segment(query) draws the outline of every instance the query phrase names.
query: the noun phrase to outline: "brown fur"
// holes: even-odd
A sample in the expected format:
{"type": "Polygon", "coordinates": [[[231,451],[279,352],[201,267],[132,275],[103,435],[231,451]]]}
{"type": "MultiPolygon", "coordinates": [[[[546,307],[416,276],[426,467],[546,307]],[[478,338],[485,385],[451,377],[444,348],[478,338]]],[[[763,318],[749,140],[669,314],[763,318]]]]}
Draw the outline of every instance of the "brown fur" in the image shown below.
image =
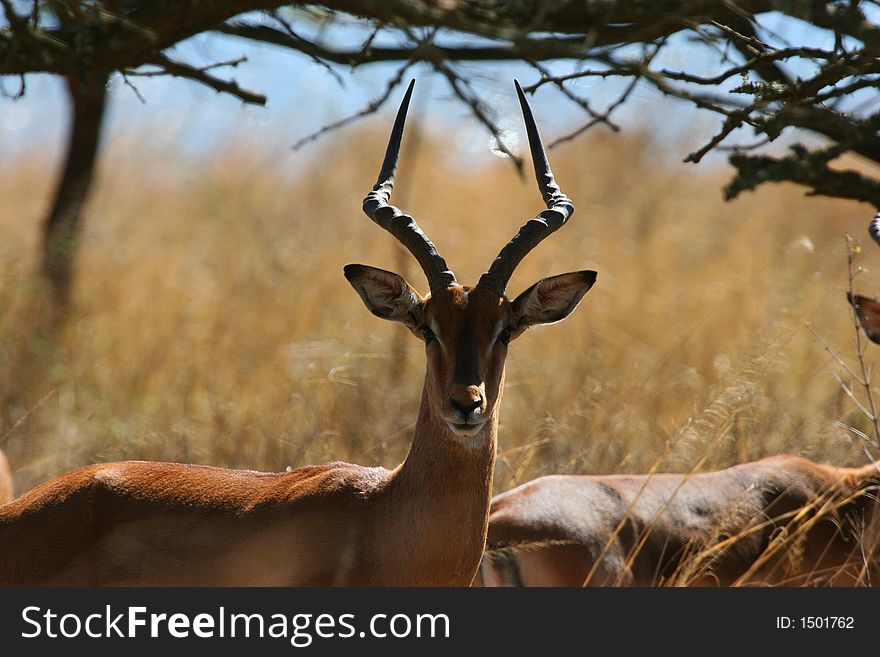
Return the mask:
{"type": "Polygon", "coordinates": [[[838,468],[791,456],[776,456],[714,472],[687,475],[675,474],[542,477],[495,497],[492,502],[487,552],[482,564],[480,582],[486,585],[567,586],[737,585],[750,584],[798,585],[813,584],[849,585],[877,583],[878,543],[875,523],[870,532],[862,531],[875,515],[880,462],[860,468],[838,468]]]}

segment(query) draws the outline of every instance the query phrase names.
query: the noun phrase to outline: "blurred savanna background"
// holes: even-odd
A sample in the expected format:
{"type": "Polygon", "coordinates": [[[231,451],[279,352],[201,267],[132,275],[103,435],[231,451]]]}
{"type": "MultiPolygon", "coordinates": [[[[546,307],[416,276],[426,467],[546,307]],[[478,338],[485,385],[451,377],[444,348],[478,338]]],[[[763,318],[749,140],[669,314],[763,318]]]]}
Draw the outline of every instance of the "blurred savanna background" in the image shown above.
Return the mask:
{"type": "MultiPolygon", "coordinates": [[[[397,72],[385,65],[333,82],[348,74],[250,44],[237,75],[278,101],[265,108],[241,108],[239,100],[173,77],[111,78],[111,108],[77,242],[72,291],[62,324],[47,320],[49,302],[39,268],[41,227],[56,188],[67,99],[60,84],[37,77],[21,99],[0,100],[0,446],[9,455],[18,493],[84,464],[127,459],[167,460],[272,471],[335,459],[393,467],[405,456],[418,407],[424,368],[423,344],[403,328],[372,317],[341,274],[345,263],[360,262],[400,272],[424,292],[425,282],[413,259],[359,210],[378,172],[400,87],[390,90],[388,106],[295,151],[293,142],[380,94],[397,72]]],[[[727,202],[722,191],[736,172],[722,156],[683,165],[682,159],[716,134],[720,122],[654,90],[628,95],[627,85],[599,75],[575,90],[612,108],[620,95],[620,115],[549,151],[555,176],[578,210],[568,224],[533,251],[518,268],[508,289],[515,295],[541,277],[579,269],[598,270],[598,282],[572,316],[560,325],[530,330],[512,345],[508,361],[495,480],[496,492],[543,474],[708,470],[784,452],[839,465],[861,465],[875,449],[867,392],[854,375],[878,362],[880,349],[860,336],[845,293],[880,294],[880,253],[865,231],[874,211],[869,202],[805,195],[810,186],[768,182],[727,202]]],[[[534,182],[498,156],[500,137],[527,158],[511,79],[547,79],[554,71],[520,62],[453,70],[434,63],[398,75],[420,78],[393,201],[414,215],[462,280],[472,284],[521,225],[543,207],[534,182]],[[470,112],[464,71],[503,116],[494,142],[470,112]]],[[[566,100],[544,86],[533,94],[537,122],[549,142],[584,122],[566,100]]],[[[213,35],[180,47],[175,54],[202,63],[225,60],[242,45],[213,35]]],[[[841,148],[829,166],[878,177],[878,166],[841,148]]],[[[702,60],[705,50],[673,50],[664,65],[679,70],[702,60]]],[[[377,22],[355,29],[353,20],[336,27],[369,36],[400,25],[377,22]]],[[[303,29],[319,41],[321,22],[312,14],[303,29]]],[[[615,51],[605,51],[602,66],[623,66],[615,51]]],[[[803,135],[784,132],[776,155],[803,135]]],[[[645,62],[661,47],[646,41],[645,62]]],[[[409,43],[421,35],[403,31],[396,37],[409,43]]],[[[812,41],[812,31],[788,31],[812,41]]],[[[204,69],[188,76],[204,82],[204,69]]]]}
{"type": "MultiPolygon", "coordinates": [[[[57,337],[40,330],[40,285],[33,279],[39,223],[51,189],[53,161],[34,156],[4,162],[0,183],[0,347],[2,355],[2,448],[9,454],[19,491],[86,463],[127,459],[156,459],[270,470],[337,459],[392,467],[403,458],[416,417],[424,368],[423,344],[401,327],[372,317],[341,274],[345,263],[358,262],[399,270],[424,292],[424,278],[408,254],[360,212],[360,201],[375,180],[388,122],[377,118],[312,148],[306,173],[286,176],[244,141],[233,141],[196,162],[180,163],[173,151],[151,152],[148,136],[135,132],[106,146],[83,232],[70,320],[57,337]]],[[[726,203],[719,190],[729,171],[673,164],[644,127],[619,135],[598,133],[552,151],[552,167],[578,210],[569,223],[527,256],[509,287],[514,295],[541,277],[587,267],[599,271],[598,282],[572,316],[558,326],[535,328],[513,343],[508,363],[496,480],[498,491],[544,473],[644,472],[659,460],[661,470],[707,469],[787,451],[840,465],[864,462],[863,445],[853,429],[870,434],[869,422],[841,388],[854,385],[832,352],[856,367],[855,329],[849,304],[846,236],[866,237],[867,212],[857,203],[805,198],[802,189],[780,184],[726,203]]],[[[541,201],[532,179],[519,180],[507,162],[494,158],[471,166],[445,151],[443,137],[427,125],[413,126],[419,149],[403,153],[397,193],[463,280],[473,282],[541,201]]],[[[880,251],[869,243],[855,261],[867,271],[856,276],[856,288],[869,296],[880,289],[880,251]]],[[[864,351],[870,364],[879,356],[870,344],[864,351]]]]}

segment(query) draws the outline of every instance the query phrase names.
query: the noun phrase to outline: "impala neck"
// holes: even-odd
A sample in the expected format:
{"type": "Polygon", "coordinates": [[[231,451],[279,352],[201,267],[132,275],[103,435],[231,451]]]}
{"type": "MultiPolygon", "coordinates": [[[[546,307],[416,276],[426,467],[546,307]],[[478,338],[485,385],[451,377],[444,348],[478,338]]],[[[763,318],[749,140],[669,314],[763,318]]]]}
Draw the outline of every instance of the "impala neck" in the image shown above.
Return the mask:
{"type": "Polygon", "coordinates": [[[498,421],[498,402],[482,431],[476,436],[463,440],[455,436],[437,413],[425,390],[410,450],[405,460],[393,473],[391,486],[394,514],[391,521],[404,531],[407,540],[401,541],[399,568],[407,570],[407,580],[414,583],[468,586],[479,564],[486,537],[495,456],[498,421]]]}

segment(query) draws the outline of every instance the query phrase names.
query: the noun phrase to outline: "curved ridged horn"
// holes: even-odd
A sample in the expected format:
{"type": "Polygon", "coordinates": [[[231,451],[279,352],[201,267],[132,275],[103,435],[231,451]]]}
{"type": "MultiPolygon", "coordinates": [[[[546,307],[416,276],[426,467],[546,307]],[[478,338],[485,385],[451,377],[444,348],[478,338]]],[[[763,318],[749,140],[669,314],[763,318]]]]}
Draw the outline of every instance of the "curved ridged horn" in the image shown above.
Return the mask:
{"type": "Polygon", "coordinates": [[[374,222],[389,232],[409,250],[419,263],[426,276],[432,293],[456,283],[455,276],[430,240],[417,224],[413,218],[388,203],[393,189],[403,131],[407,112],[415,82],[414,78],[406,91],[393,126],[382,167],[375,185],[370,193],[363,200],[363,210],[374,222]]]}
{"type": "Polygon", "coordinates": [[[521,260],[539,243],[550,234],[565,224],[574,211],[573,203],[560,189],[554,178],[530,107],[520,84],[515,80],[515,85],[522,110],[538,187],[548,208],[526,223],[506,246],[501,251],[486,273],[479,279],[478,286],[490,287],[502,295],[513,272],[521,260]]]}
{"type": "Polygon", "coordinates": [[[880,245],[880,211],[874,218],[869,226],[868,230],[871,237],[880,245]]]}

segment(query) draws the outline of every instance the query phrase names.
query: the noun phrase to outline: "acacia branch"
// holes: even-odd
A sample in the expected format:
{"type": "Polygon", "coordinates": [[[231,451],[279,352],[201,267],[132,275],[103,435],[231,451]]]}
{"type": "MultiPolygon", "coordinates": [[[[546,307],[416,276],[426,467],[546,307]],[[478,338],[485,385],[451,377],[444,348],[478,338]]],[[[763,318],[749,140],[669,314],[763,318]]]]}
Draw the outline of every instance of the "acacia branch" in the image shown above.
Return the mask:
{"type": "MultiPolygon", "coordinates": [[[[611,121],[607,111],[603,113],[598,112],[592,107],[587,99],[581,97],[573,92],[561,82],[557,81],[556,86],[560,93],[583,109],[586,114],[591,118],[591,127],[597,123],[605,123],[612,132],[618,132],[621,127],[611,121]]],[[[543,79],[551,80],[553,77],[547,68],[538,62],[530,61],[531,66],[537,70],[541,75],[543,79]]],[[[534,93],[535,84],[528,89],[523,90],[528,93],[534,93]]]]}
{"type": "MultiPolygon", "coordinates": [[[[880,27],[868,21],[863,8],[878,4],[864,0],[671,0],[518,0],[514,3],[482,0],[203,0],[183,3],[179,0],[69,1],[36,5],[30,16],[13,12],[13,0],[0,0],[8,25],[0,30],[0,74],[21,75],[39,71],[74,77],[118,71],[126,75],[174,75],[196,81],[250,103],[263,104],[266,97],[196,67],[170,59],[166,51],[187,38],[208,31],[286,48],[306,55],[341,80],[336,65],[353,67],[378,62],[401,61],[399,73],[416,62],[426,62],[449,82],[453,93],[494,136],[500,150],[512,156],[488,107],[478,95],[470,70],[456,66],[460,62],[526,61],[539,71],[541,79],[525,88],[532,92],[546,84],[585,112],[586,121],[561,141],[569,139],[602,122],[616,129],[609,117],[641,83],[724,119],[716,135],[687,158],[695,163],[712,150],[729,149],[744,127],[756,132],[755,149],[793,129],[809,130],[858,155],[880,163],[880,117],[845,104],[854,95],[869,96],[880,78],[880,27]],[[639,45],[653,53],[678,42],[666,39],[675,33],[709,47],[710,71],[655,69],[650,58],[632,58],[628,46],[639,45]],[[827,47],[792,45],[761,24],[763,14],[773,11],[814,24],[834,38],[827,47]],[[627,78],[625,89],[602,113],[575,88],[578,78],[627,78]],[[366,42],[339,47],[322,39],[323,28],[344,21],[371,27],[366,42]],[[304,36],[294,27],[304,13],[322,24],[317,36],[304,36]],[[379,36],[396,36],[395,46],[380,45],[379,36]],[[810,68],[809,74],[793,75],[805,61],[810,68]],[[568,71],[547,63],[568,61],[568,71]],[[149,64],[158,67],[157,72],[140,70],[149,64]],[[743,76],[742,83],[732,89],[736,76],[743,76]],[[253,19],[253,12],[264,12],[260,21],[253,19]],[[427,28],[429,38],[418,37],[427,28]]],[[[843,179],[819,158],[750,161],[742,158],[747,147],[735,146],[742,169],[731,190],[755,184],[758,164],[769,166],[765,180],[787,179],[807,186],[815,193],[843,194],[843,179]],[[810,166],[818,167],[812,179],[803,171],[810,166]]],[[[384,101],[383,95],[355,114],[304,138],[301,143],[376,110],[384,101]]],[[[845,179],[862,187],[851,198],[873,198],[873,182],[864,175],[845,179]]]]}
{"type": "MultiPolygon", "coordinates": [[[[248,38],[290,46],[289,40],[268,30],[250,31],[257,26],[220,28],[233,18],[253,11],[278,9],[286,6],[342,12],[355,17],[394,26],[445,28],[461,33],[509,43],[496,50],[462,52],[463,56],[492,59],[575,57],[586,48],[654,40],[710,20],[723,21],[736,15],[728,4],[707,0],[682,0],[659,15],[655,1],[633,0],[625,3],[614,0],[559,1],[544,9],[536,23],[537,10],[546,4],[539,1],[488,5],[483,0],[455,0],[443,4],[421,0],[325,0],[321,2],[270,0],[218,0],[185,3],[178,0],[128,0],[124,19],[105,10],[85,12],[76,21],[41,30],[33,20],[28,25],[32,38],[17,38],[20,30],[0,34],[0,74],[43,72],[70,74],[83,65],[98,62],[110,70],[133,69],[153,59],[156,54],[192,36],[212,29],[239,29],[248,38]],[[529,39],[530,33],[553,33],[553,38],[529,39]],[[101,38],[83,38],[92,32],[101,38]]],[[[764,12],[773,4],[768,0],[739,0],[737,11],[764,12]]],[[[3,0],[4,7],[12,6],[9,0],[3,0]]],[[[401,51],[399,59],[408,59],[401,51]]]]}
{"type": "Polygon", "coordinates": [[[811,153],[800,147],[793,147],[793,155],[778,159],[761,155],[734,154],[730,158],[730,162],[737,170],[736,176],[725,188],[725,197],[729,200],[766,182],[793,182],[809,188],[808,195],[819,195],[856,200],[868,203],[875,207],[880,207],[880,182],[869,179],[855,171],[832,171],[827,165],[828,156],[824,153],[811,153]]]}
{"type": "MultiPolygon", "coordinates": [[[[291,49],[332,63],[354,66],[380,62],[407,61],[416,58],[424,48],[418,45],[399,47],[375,47],[351,49],[336,49],[266,25],[256,25],[240,22],[235,22],[217,26],[214,31],[229,35],[291,49]]],[[[531,58],[538,60],[584,57],[583,39],[542,38],[538,39],[525,39],[514,43],[492,46],[454,46],[431,44],[430,50],[431,56],[454,61],[514,61],[524,58],[527,52],[531,58]]]]}
{"type": "Polygon", "coordinates": [[[265,105],[267,100],[264,95],[244,89],[233,80],[228,81],[220,79],[209,74],[208,70],[221,66],[233,66],[245,60],[240,58],[231,62],[224,62],[213,64],[203,67],[195,67],[172,60],[163,55],[159,55],[149,63],[160,67],[163,72],[172,76],[184,78],[199,82],[219,92],[227,93],[239,98],[246,103],[261,105],[265,105]]]}

